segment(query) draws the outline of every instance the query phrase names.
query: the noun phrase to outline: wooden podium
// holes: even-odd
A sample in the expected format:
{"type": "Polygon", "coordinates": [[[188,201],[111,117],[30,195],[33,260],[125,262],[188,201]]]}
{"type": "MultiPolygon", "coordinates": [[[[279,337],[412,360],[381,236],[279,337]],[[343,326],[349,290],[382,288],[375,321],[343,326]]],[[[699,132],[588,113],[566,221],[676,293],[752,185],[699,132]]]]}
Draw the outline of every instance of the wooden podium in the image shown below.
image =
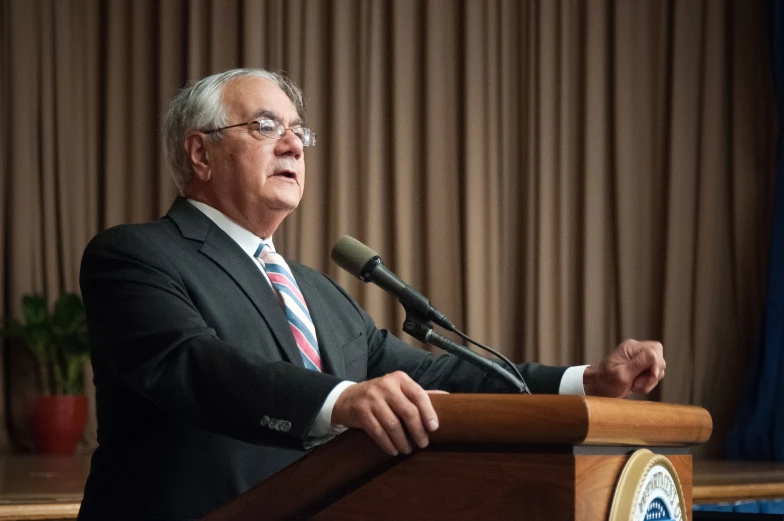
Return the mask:
{"type": "Polygon", "coordinates": [[[700,407],[580,396],[451,394],[430,396],[440,420],[440,427],[431,437],[430,447],[407,456],[390,457],[381,451],[362,431],[349,430],[205,518],[205,521],[233,521],[307,519],[324,520],[503,520],[508,519],[601,521],[608,517],[615,486],[628,454],[636,448],[645,447],[666,457],[673,463],[682,484],[689,520],[691,515],[692,461],[688,446],[707,441],[713,428],[709,413],[700,407]]]}

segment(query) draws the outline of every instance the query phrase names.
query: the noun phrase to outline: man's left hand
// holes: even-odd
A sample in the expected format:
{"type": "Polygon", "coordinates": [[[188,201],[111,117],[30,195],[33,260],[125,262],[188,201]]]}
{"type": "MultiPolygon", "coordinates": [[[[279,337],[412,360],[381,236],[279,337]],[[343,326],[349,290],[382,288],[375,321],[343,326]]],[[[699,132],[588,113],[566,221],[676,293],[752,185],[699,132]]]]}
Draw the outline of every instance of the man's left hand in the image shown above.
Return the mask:
{"type": "Polygon", "coordinates": [[[664,376],[666,365],[663,355],[663,347],[660,342],[652,341],[639,341],[628,339],[619,344],[617,348],[598,364],[587,367],[583,378],[584,388],[586,395],[626,398],[631,392],[647,394],[652,390],[664,376]]]}

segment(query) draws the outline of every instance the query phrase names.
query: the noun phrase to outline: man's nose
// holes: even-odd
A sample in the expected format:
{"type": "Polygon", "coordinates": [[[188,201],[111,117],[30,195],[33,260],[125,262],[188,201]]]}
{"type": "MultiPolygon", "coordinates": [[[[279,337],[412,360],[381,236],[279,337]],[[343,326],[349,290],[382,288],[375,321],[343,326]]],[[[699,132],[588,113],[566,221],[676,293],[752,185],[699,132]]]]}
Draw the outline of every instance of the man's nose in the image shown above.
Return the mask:
{"type": "Polygon", "coordinates": [[[304,146],[300,138],[296,136],[291,129],[286,129],[282,137],[278,141],[278,145],[277,147],[280,154],[292,154],[298,157],[303,153],[304,146]]]}

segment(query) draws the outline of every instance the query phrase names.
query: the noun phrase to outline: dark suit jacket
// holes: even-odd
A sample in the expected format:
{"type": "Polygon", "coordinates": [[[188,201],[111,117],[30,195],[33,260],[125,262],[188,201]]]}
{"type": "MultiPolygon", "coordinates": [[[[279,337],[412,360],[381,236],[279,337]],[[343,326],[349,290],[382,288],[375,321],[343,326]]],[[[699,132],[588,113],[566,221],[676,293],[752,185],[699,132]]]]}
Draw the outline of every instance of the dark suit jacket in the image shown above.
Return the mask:
{"type": "MultiPolygon", "coordinates": [[[[329,277],[294,262],[289,262],[313,317],[325,371],[320,373],[304,369],[297,347],[274,292],[250,257],[224,232],[192,205],[179,197],[164,218],[149,224],[118,226],[98,234],[85,249],[80,281],[88,318],[97,400],[99,446],[94,455],[79,519],[109,521],[115,519],[198,519],[304,455],[303,442],[328,393],[341,380],[363,381],[397,370],[404,371],[426,388],[468,392],[501,392],[504,388],[478,370],[450,356],[435,356],[407,345],[384,330],[377,329],[368,314],[329,277]]],[[[556,392],[564,369],[524,363],[521,368],[533,392],[556,392]]]]}

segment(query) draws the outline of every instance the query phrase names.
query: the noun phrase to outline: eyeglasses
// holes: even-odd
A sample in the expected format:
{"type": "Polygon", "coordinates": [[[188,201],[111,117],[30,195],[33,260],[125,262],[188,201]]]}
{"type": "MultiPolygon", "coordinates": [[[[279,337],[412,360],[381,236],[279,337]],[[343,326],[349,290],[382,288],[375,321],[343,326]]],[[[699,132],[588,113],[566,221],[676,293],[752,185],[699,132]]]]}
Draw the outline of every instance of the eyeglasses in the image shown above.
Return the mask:
{"type": "Polygon", "coordinates": [[[263,136],[275,139],[282,139],[288,129],[301,141],[304,147],[310,147],[316,145],[316,134],[308,128],[299,126],[295,127],[286,127],[277,120],[265,118],[251,121],[209,130],[200,131],[206,134],[213,133],[232,128],[244,126],[248,126],[250,130],[258,131],[263,136]]]}

